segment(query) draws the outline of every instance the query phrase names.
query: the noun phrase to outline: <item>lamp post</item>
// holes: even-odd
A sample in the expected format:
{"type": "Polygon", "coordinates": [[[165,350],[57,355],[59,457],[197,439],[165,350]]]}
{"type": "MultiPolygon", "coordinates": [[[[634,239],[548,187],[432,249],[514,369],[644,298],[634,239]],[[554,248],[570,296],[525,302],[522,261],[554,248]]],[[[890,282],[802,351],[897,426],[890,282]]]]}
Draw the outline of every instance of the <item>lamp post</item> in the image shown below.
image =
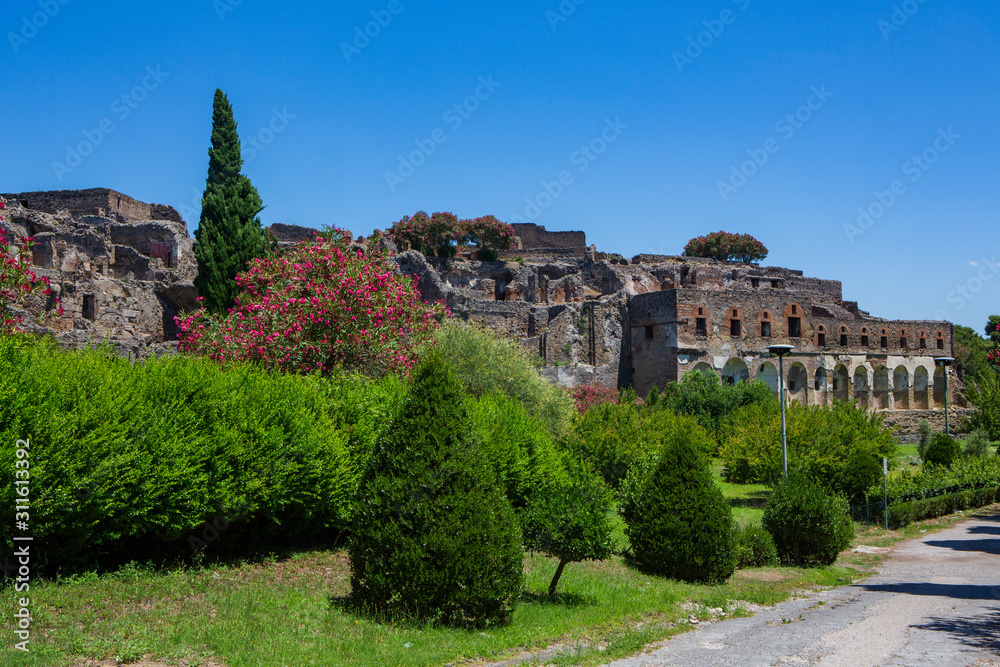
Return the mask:
{"type": "Polygon", "coordinates": [[[948,403],[949,399],[948,368],[954,363],[955,359],[948,357],[939,357],[934,359],[936,365],[942,369],[942,373],[944,377],[945,418],[945,434],[950,436],[949,417],[949,407],[948,403]]]}
{"type": "Polygon", "coordinates": [[[779,357],[779,391],[781,415],[782,449],[783,477],[787,478],[788,472],[787,449],[786,413],[785,404],[785,392],[783,370],[783,357],[794,349],[792,345],[772,345],[767,348],[768,352],[779,357]]]}

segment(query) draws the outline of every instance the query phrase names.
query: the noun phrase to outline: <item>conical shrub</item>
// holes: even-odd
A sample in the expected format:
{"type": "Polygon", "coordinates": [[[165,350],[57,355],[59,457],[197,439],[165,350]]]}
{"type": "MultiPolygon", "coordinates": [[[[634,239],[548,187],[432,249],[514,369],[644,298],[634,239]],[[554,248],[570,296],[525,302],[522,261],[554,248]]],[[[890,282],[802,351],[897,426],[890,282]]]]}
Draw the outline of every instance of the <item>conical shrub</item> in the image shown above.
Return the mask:
{"type": "Polygon", "coordinates": [[[649,454],[634,465],[623,485],[621,511],[636,563],[645,571],[689,582],[722,583],[735,571],[734,555],[735,543],[731,509],[712,477],[707,460],[688,439],[679,439],[667,445],[658,453],[649,454]]]}
{"type": "Polygon", "coordinates": [[[470,435],[471,425],[464,404],[461,386],[437,353],[430,353],[418,369],[410,393],[386,434],[377,444],[360,483],[349,548],[353,602],[376,613],[459,626],[486,626],[508,623],[523,586],[523,558],[522,535],[511,506],[498,487],[495,471],[470,435]]]}

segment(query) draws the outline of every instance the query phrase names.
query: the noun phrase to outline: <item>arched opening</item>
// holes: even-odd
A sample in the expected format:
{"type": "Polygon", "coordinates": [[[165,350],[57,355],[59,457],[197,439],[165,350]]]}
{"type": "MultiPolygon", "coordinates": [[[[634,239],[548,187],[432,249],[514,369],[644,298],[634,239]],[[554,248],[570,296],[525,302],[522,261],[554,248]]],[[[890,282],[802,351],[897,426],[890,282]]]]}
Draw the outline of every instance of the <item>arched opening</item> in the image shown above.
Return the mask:
{"type": "Polygon", "coordinates": [[[839,345],[842,347],[847,347],[849,344],[849,329],[845,326],[841,326],[839,329],[839,345]]]}
{"type": "Polygon", "coordinates": [[[739,308],[733,308],[729,310],[729,332],[731,338],[739,338],[743,336],[743,314],[739,308]]]}
{"type": "Polygon", "coordinates": [[[778,396],[779,386],[778,369],[772,362],[765,362],[760,365],[755,378],[758,381],[762,381],[767,383],[775,396],[778,396]]]}
{"type": "Polygon", "coordinates": [[[802,308],[797,304],[790,304],[786,309],[785,313],[786,323],[786,333],[789,338],[799,338],[803,336],[802,317],[802,308]]]}
{"type": "Polygon", "coordinates": [[[825,325],[818,325],[816,328],[816,343],[817,347],[823,348],[827,347],[827,331],[825,325]]]}
{"type": "Polygon", "coordinates": [[[833,398],[837,400],[849,400],[850,396],[849,391],[849,375],[846,366],[842,365],[837,365],[833,371],[832,390],[833,398]]]}
{"type": "Polygon", "coordinates": [[[879,347],[883,350],[887,350],[889,347],[889,333],[887,329],[884,328],[880,330],[879,339],[879,347]]]}
{"type": "Polygon", "coordinates": [[[822,367],[816,370],[814,377],[814,387],[815,395],[814,402],[819,405],[826,406],[828,394],[828,371],[822,367]]]}
{"type": "Polygon", "coordinates": [[[699,362],[692,370],[693,373],[704,373],[712,376],[717,377],[716,373],[713,367],[709,364],[705,362],[699,362]]]}
{"type": "Polygon", "coordinates": [[[884,410],[890,408],[890,385],[888,369],[884,366],[880,366],[875,369],[874,373],[872,393],[873,399],[873,406],[875,410],[884,410]]]}
{"type": "Polygon", "coordinates": [[[906,329],[901,329],[898,334],[899,338],[899,345],[901,350],[907,350],[909,347],[909,335],[906,329]]]}
{"type": "Polygon", "coordinates": [[[742,359],[734,358],[727,362],[722,371],[723,381],[728,384],[734,385],[749,380],[749,368],[742,359]]]}
{"type": "Polygon", "coordinates": [[[862,327],[860,333],[860,345],[862,348],[866,348],[870,347],[870,336],[869,331],[867,327],[862,327]]]}
{"type": "Polygon", "coordinates": [[[944,368],[939,366],[935,368],[933,390],[934,408],[943,408],[945,403],[945,385],[944,368]]]}
{"type": "Polygon", "coordinates": [[[869,396],[870,392],[869,385],[869,374],[867,369],[863,366],[859,366],[854,373],[854,393],[856,402],[860,407],[867,408],[870,404],[869,396]]]}
{"type": "Polygon", "coordinates": [[[805,366],[798,362],[794,362],[788,370],[787,381],[787,386],[788,392],[787,397],[789,401],[796,400],[802,405],[806,405],[808,398],[808,386],[809,378],[805,366]]]}
{"type": "Polygon", "coordinates": [[[928,337],[927,332],[923,330],[919,330],[917,335],[918,339],[918,349],[924,350],[927,349],[927,341],[928,337]]]}
{"type": "Polygon", "coordinates": [[[936,346],[937,351],[946,349],[944,345],[945,341],[944,333],[942,331],[938,331],[935,336],[936,346]]]}
{"type": "Polygon", "coordinates": [[[914,393],[914,409],[925,410],[929,409],[929,374],[926,368],[920,366],[915,370],[913,387],[914,393]]]}
{"type": "Polygon", "coordinates": [[[908,370],[904,366],[900,365],[894,370],[893,377],[893,385],[894,409],[901,410],[906,410],[910,408],[909,397],[910,379],[908,370]]]}
{"type": "Polygon", "coordinates": [[[769,338],[772,336],[773,320],[773,316],[766,310],[760,314],[760,336],[763,338],[769,338]]]}

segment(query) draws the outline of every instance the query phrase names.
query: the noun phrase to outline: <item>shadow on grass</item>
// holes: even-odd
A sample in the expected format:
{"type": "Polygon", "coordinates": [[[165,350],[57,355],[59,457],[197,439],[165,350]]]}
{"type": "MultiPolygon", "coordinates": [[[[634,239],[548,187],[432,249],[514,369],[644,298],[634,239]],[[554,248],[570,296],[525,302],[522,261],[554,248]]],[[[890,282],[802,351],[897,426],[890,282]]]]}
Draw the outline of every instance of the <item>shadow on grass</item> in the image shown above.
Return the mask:
{"type": "Polygon", "coordinates": [[[591,606],[595,606],[599,603],[593,597],[570,593],[555,593],[553,596],[546,593],[537,593],[529,591],[523,591],[520,598],[523,603],[554,607],[554,606],[571,608],[576,607],[591,606]]]}

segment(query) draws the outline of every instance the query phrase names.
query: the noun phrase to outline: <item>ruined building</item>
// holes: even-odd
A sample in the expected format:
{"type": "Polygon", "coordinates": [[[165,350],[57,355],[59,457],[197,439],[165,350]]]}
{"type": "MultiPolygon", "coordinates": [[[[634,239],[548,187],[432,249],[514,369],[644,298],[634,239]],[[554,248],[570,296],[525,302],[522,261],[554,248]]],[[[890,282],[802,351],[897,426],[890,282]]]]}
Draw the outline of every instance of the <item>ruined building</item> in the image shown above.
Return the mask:
{"type": "MultiPolygon", "coordinates": [[[[898,423],[910,430],[920,417],[937,421],[944,403],[944,378],[933,358],[952,355],[952,324],[932,321],[888,321],[873,317],[843,297],[840,282],[806,277],[800,271],[686,257],[639,255],[630,260],[587,246],[584,232],[552,232],[533,224],[517,224],[517,249],[503,252],[497,262],[482,262],[468,251],[453,259],[427,258],[418,252],[396,247],[381,231],[359,242],[358,249],[376,243],[390,249],[400,272],[417,276],[424,299],[446,301],[456,315],[483,324],[520,343],[544,361],[543,374],[565,386],[597,382],[611,386],[633,386],[640,396],[694,371],[710,372],[728,382],[761,379],[777,389],[777,360],[768,358],[765,347],[780,343],[796,348],[785,361],[788,396],[805,404],[826,404],[837,398],[852,398],[870,408],[900,415],[898,423]]],[[[71,346],[106,337],[121,349],[139,353],[168,349],[176,334],[172,316],[195,305],[193,242],[177,212],[166,206],[144,204],[111,190],[93,190],[2,195],[8,202],[6,225],[17,233],[36,237],[32,259],[37,273],[48,276],[63,303],[66,315],[49,323],[57,339],[71,346]]],[[[313,229],[278,224],[270,228],[281,246],[312,237],[313,229]]],[[[957,381],[952,383],[954,403],[962,403],[957,381]]]]}

